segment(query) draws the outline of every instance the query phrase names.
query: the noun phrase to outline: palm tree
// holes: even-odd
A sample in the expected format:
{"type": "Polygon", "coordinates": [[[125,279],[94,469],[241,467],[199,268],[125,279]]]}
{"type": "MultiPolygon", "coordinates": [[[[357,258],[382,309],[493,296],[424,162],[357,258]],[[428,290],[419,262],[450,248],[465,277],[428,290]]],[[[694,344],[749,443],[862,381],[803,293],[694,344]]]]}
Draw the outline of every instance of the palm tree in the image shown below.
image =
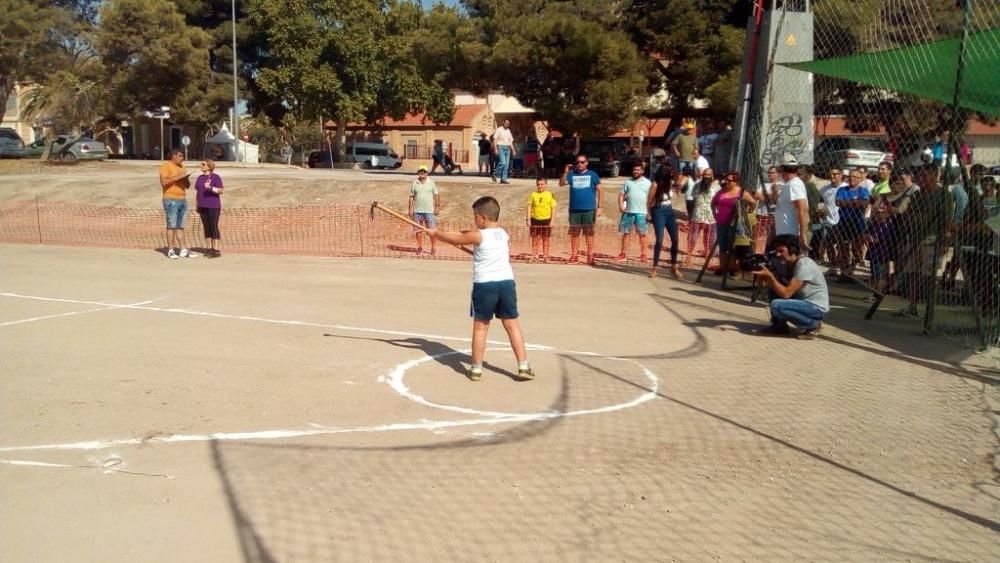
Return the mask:
{"type": "MultiPolygon", "coordinates": [[[[28,95],[25,110],[25,115],[42,125],[45,144],[41,159],[45,160],[49,158],[57,129],[63,129],[78,139],[84,130],[92,126],[102,117],[106,115],[105,104],[109,97],[107,89],[100,79],[101,73],[101,62],[93,53],[82,50],[71,55],[70,64],[46,77],[43,82],[33,86],[28,95]]],[[[63,148],[63,155],[67,152],[72,143],[68,141],[63,148]]]]}

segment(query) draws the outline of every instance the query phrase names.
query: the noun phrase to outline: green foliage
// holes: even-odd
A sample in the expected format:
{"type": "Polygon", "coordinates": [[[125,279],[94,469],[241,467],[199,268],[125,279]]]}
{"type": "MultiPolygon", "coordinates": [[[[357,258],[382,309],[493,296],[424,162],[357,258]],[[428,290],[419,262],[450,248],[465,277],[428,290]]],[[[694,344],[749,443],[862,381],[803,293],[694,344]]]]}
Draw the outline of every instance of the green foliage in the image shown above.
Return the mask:
{"type": "MultiPolygon", "coordinates": [[[[205,120],[218,119],[227,114],[233,103],[232,78],[233,65],[231,0],[174,0],[180,13],[184,16],[188,25],[202,29],[210,35],[209,56],[209,69],[212,86],[200,93],[205,120]]],[[[256,79],[257,72],[268,63],[266,35],[247,14],[249,2],[239,1],[236,5],[237,57],[238,85],[240,98],[246,101],[250,112],[255,115],[263,113],[271,120],[280,121],[287,110],[280,96],[272,96],[262,90],[256,79]]]]}
{"type": "Polygon", "coordinates": [[[35,0],[0,0],[0,12],[3,16],[0,20],[0,120],[6,109],[6,101],[17,82],[30,80],[45,71],[46,63],[56,54],[51,51],[60,48],[56,40],[61,27],[67,23],[62,13],[54,3],[35,0]]]}
{"type": "Polygon", "coordinates": [[[413,35],[421,16],[420,8],[413,2],[389,0],[251,0],[250,16],[255,25],[266,31],[268,62],[259,71],[257,80],[261,88],[272,96],[280,96],[296,118],[312,120],[325,116],[334,118],[340,127],[339,138],[348,122],[375,122],[387,114],[399,118],[409,111],[432,110],[432,117],[445,122],[452,115],[451,100],[444,85],[422,76],[412,55],[413,35]]]}
{"type": "Polygon", "coordinates": [[[113,0],[103,4],[100,16],[100,25],[95,38],[95,49],[100,54],[106,68],[108,93],[116,114],[133,115],[157,106],[171,106],[178,120],[185,120],[196,113],[181,95],[190,87],[201,92],[209,86],[208,57],[209,35],[202,30],[187,26],[183,18],[172,3],[165,0],[113,0]]]}
{"type": "Polygon", "coordinates": [[[480,0],[464,2],[479,29],[481,41],[489,50],[483,72],[507,93],[538,112],[553,127],[566,133],[575,132],[586,136],[607,134],[615,130],[632,125],[640,112],[645,109],[645,97],[648,87],[648,66],[626,34],[613,29],[614,11],[608,9],[608,3],[589,0],[566,1],[528,0],[516,4],[497,0],[480,0]]]}
{"type": "Polygon", "coordinates": [[[687,112],[696,98],[708,98],[713,110],[721,116],[734,114],[738,83],[733,87],[732,70],[741,66],[745,21],[739,21],[737,0],[672,0],[668,2],[653,0],[633,0],[626,11],[629,15],[621,24],[643,52],[662,60],[663,87],[671,94],[670,109],[679,115],[687,112]],[[736,26],[725,23],[735,20],[736,26]]]}

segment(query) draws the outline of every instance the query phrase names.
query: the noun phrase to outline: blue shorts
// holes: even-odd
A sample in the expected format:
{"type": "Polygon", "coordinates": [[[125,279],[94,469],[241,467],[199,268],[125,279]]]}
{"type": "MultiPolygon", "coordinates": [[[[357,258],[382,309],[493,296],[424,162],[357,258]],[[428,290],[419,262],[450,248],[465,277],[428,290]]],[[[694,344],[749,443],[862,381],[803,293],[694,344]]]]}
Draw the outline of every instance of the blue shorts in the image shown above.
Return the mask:
{"type": "Polygon", "coordinates": [[[622,213],[620,221],[619,228],[620,234],[627,234],[631,232],[633,226],[638,234],[643,235],[647,234],[647,228],[646,213],[622,213]]]}
{"type": "Polygon", "coordinates": [[[419,224],[425,227],[432,229],[437,227],[435,214],[431,213],[414,213],[414,221],[419,224]]]}
{"type": "Polygon", "coordinates": [[[514,279],[499,281],[473,283],[470,315],[480,321],[490,321],[495,316],[500,319],[516,319],[519,315],[517,307],[516,285],[514,279]]]}
{"type": "Polygon", "coordinates": [[[188,205],[186,199],[163,199],[162,202],[166,218],[166,228],[169,230],[180,229],[184,229],[184,221],[188,205]]]}

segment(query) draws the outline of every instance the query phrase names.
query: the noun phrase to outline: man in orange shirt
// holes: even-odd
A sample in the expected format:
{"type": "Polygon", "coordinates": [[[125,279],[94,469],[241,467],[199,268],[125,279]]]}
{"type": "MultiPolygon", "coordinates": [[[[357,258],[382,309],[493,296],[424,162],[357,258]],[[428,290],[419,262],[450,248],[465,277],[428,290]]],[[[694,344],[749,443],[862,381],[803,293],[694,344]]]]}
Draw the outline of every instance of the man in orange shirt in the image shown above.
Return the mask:
{"type": "Polygon", "coordinates": [[[187,172],[183,166],[183,151],[176,149],[170,152],[170,159],[162,164],[159,171],[159,177],[162,190],[162,202],[166,217],[167,257],[173,259],[181,257],[197,257],[198,255],[189,251],[186,247],[184,241],[184,221],[187,208],[186,191],[190,186],[187,172]],[[176,245],[178,253],[173,249],[176,245]]]}

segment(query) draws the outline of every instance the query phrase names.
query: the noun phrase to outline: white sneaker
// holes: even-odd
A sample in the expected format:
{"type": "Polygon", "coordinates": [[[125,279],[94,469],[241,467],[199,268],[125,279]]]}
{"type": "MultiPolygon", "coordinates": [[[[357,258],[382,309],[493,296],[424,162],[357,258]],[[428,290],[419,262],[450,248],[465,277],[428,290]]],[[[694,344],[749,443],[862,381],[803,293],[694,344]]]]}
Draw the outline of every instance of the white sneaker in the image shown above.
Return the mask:
{"type": "Polygon", "coordinates": [[[185,248],[180,249],[180,257],[195,258],[200,257],[200,254],[197,253],[189,250],[185,248]]]}
{"type": "Polygon", "coordinates": [[[169,248],[171,249],[168,249],[167,257],[170,259],[177,259],[179,258],[177,254],[175,252],[173,248],[169,248]]]}

